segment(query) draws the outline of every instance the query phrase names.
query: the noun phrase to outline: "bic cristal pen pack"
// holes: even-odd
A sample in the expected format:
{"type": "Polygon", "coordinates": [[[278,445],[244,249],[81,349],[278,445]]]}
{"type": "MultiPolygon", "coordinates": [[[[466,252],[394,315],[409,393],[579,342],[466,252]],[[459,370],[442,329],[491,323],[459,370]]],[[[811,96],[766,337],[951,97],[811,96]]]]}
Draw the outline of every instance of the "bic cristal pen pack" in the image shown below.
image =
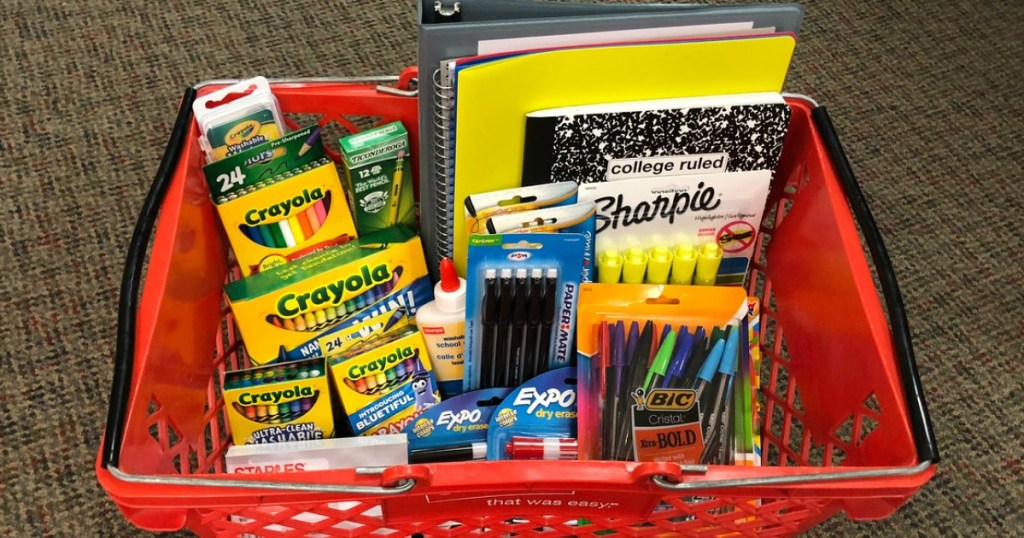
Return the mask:
{"type": "Polygon", "coordinates": [[[581,458],[635,461],[667,461],[684,464],[750,464],[757,450],[751,423],[753,413],[750,393],[756,380],[752,378],[750,343],[756,340],[757,301],[750,303],[742,289],[729,287],[585,284],[581,291],[578,342],[578,366],[580,378],[579,433],[581,458]]]}

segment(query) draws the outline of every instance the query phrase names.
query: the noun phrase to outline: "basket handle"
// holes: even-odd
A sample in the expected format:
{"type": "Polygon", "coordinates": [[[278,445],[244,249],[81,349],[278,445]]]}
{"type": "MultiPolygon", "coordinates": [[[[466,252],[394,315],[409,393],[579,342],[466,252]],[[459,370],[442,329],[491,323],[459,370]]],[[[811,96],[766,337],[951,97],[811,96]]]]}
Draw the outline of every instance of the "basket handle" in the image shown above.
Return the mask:
{"type": "Polygon", "coordinates": [[[104,434],[101,464],[103,468],[118,466],[124,431],[134,363],[136,316],[138,307],[141,276],[147,249],[161,205],[170,184],[189,130],[192,117],[192,105],[196,98],[197,91],[191,87],[185,90],[170,137],[153,182],[145,199],[130,241],[120,288],[113,377],[106,426],[104,434]]]}
{"type": "Polygon", "coordinates": [[[847,199],[866,242],[877,272],[889,317],[898,366],[919,462],[938,463],[940,459],[938,448],[913,350],[905,308],[892,264],[865,197],[856,179],[833,124],[824,106],[816,106],[812,112],[812,118],[824,142],[847,199]]]}

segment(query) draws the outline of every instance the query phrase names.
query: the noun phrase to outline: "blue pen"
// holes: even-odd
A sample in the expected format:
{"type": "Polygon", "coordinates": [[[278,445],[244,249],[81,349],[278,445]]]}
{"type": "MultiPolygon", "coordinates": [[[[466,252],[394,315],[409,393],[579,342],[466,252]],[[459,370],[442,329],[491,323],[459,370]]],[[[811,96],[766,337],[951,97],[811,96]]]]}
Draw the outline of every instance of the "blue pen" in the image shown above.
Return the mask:
{"type": "MultiPolygon", "coordinates": [[[[737,366],[738,354],[738,330],[730,330],[726,336],[726,342],[720,364],[717,370],[719,375],[715,379],[716,393],[710,410],[704,413],[701,420],[705,443],[704,449],[701,459],[701,463],[709,463],[709,458],[713,453],[718,454],[717,450],[713,452],[712,448],[716,443],[712,442],[712,436],[721,442],[722,434],[715,435],[717,426],[723,420],[723,410],[726,409],[727,401],[731,393],[733,375],[737,366]]],[[[728,329],[732,329],[731,325],[728,329]]]]}
{"type": "Polygon", "coordinates": [[[606,395],[607,399],[604,412],[606,415],[603,445],[606,460],[613,458],[615,439],[619,429],[618,419],[622,411],[620,408],[622,399],[624,395],[624,371],[627,364],[626,355],[625,328],[623,323],[620,319],[609,331],[610,346],[609,344],[610,356],[609,364],[606,373],[606,395]]]}
{"type": "Polygon", "coordinates": [[[684,324],[681,328],[671,363],[660,388],[671,388],[677,379],[682,377],[685,366],[691,355],[694,341],[693,336],[688,332],[688,328],[684,324]]]}
{"type": "Polygon", "coordinates": [[[710,385],[721,361],[724,351],[725,343],[724,339],[719,339],[714,345],[700,369],[694,384],[691,388],[696,391],[696,399],[700,401],[705,388],[710,385]]]}
{"type": "Polygon", "coordinates": [[[640,338],[638,322],[634,321],[630,325],[628,337],[626,340],[625,356],[629,362],[634,356],[637,344],[640,338]]]}

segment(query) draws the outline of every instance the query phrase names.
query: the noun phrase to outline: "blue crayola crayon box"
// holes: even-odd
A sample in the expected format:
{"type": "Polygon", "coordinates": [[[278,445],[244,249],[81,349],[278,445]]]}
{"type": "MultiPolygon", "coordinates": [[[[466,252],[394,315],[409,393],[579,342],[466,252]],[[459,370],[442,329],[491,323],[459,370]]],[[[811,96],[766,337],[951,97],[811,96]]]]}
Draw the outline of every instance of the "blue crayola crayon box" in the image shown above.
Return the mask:
{"type": "Polygon", "coordinates": [[[380,316],[382,312],[404,310],[404,315],[413,315],[419,305],[433,299],[420,239],[411,228],[401,225],[376,232],[234,282],[226,284],[225,291],[252,363],[262,365],[278,359],[290,360],[314,356],[332,357],[340,353],[343,347],[338,332],[380,316]]]}
{"type": "Polygon", "coordinates": [[[401,433],[405,427],[426,410],[441,401],[422,335],[413,325],[350,348],[342,358],[329,361],[334,388],[355,435],[373,435],[401,433]]]}
{"type": "Polygon", "coordinates": [[[324,360],[319,358],[278,365],[260,367],[226,373],[224,383],[223,392],[234,443],[238,445],[271,443],[331,438],[334,434],[334,423],[329,388],[329,383],[324,360]]]}

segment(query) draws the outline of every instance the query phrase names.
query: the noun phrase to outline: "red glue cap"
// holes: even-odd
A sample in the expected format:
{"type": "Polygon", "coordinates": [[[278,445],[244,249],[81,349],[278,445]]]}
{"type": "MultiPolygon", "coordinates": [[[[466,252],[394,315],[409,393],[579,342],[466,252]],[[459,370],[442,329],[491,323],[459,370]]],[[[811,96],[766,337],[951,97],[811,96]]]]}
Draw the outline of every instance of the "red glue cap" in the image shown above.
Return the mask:
{"type": "Polygon", "coordinates": [[[460,280],[457,274],[454,264],[450,258],[442,258],[440,265],[440,286],[442,291],[449,292],[454,292],[460,289],[460,280]]]}

